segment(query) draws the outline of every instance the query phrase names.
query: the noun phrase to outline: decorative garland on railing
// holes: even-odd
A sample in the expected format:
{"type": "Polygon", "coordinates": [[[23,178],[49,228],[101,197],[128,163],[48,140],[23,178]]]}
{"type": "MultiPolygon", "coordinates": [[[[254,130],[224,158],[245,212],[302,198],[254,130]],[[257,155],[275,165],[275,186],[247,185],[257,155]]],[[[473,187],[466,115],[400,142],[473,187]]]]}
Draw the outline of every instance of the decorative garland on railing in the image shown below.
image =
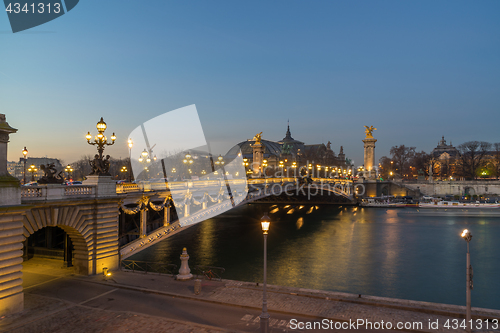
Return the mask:
{"type": "Polygon", "coordinates": [[[140,212],[141,209],[143,205],[144,204],[140,203],[134,208],[128,208],[123,205],[121,205],[121,208],[126,214],[133,215],[139,212],[140,212]]]}
{"type": "MultiPolygon", "coordinates": [[[[131,215],[136,214],[149,206],[156,211],[160,211],[166,207],[169,208],[173,202],[176,208],[181,208],[189,204],[200,205],[208,202],[217,203],[221,203],[225,199],[229,200],[231,197],[227,194],[223,188],[221,188],[215,197],[210,196],[206,191],[203,196],[199,201],[195,199],[192,192],[188,191],[185,196],[183,201],[179,202],[174,202],[171,196],[165,197],[164,201],[160,204],[155,204],[147,197],[143,197],[137,202],[137,206],[133,208],[129,208],[122,204],[121,209],[127,214],[131,215]]],[[[237,192],[238,191],[233,191],[232,194],[233,198],[239,197],[243,195],[237,192]]]]}
{"type": "Polygon", "coordinates": [[[170,203],[171,197],[165,197],[164,202],[158,205],[155,204],[151,201],[149,201],[149,205],[153,210],[157,211],[161,211],[166,205],[168,209],[169,207],[170,209],[170,203]]]}

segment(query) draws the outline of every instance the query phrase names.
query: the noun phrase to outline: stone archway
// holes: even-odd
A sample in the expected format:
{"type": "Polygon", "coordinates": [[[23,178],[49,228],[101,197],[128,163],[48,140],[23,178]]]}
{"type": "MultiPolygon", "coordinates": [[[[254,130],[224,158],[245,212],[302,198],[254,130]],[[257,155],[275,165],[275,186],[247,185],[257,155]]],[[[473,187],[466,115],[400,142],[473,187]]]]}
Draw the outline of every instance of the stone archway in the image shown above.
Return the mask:
{"type": "Polygon", "coordinates": [[[51,205],[44,204],[36,205],[26,211],[23,215],[23,235],[25,239],[41,228],[50,226],[62,228],[69,236],[73,245],[73,265],[77,274],[88,275],[101,273],[104,268],[111,270],[118,268],[118,213],[118,207],[116,199],[104,200],[97,202],[93,200],[70,203],[55,203],[51,205]]]}
{"type": "Polygon", "coordinates": [[[471,196],[476,194],[476,192],[474,188],[472,187],[465,187],[464,190],[464,195],[471,195],[471,196]]]}
{"type": "Polygon", "coordinates": [[[79,206],[71,206],[73,207],[56,208],[52,207],[42,208],[34,208],[26,212],[23,221],[23,235],[26,239],[37,231],[45,227],[58,227],[62,229],[67,233],[71,240],[73,245],[73,252],[74,256],[73,265],[75,268],[75,273],[85,275],[89,274],[88,260],[89,256],[89,245],[82,234],[83,233],[74,226],[75,218],[78,214],[79,206]]]}

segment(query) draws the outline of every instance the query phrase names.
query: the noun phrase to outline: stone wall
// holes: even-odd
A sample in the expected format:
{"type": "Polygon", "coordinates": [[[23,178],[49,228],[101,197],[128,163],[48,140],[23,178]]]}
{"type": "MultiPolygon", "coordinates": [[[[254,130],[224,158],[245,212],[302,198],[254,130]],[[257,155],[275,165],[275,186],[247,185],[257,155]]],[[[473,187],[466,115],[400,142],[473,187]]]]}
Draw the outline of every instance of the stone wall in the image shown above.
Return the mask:
{"type": "Polygon", "coordinates": [[[457,195],[462,196],[467,194],[474,195],[500,196],[500,181],[435,181],[431,182],[399,183],[400,185],[413,190],[419,190],[424,196],[434,196],[457,195]]]}

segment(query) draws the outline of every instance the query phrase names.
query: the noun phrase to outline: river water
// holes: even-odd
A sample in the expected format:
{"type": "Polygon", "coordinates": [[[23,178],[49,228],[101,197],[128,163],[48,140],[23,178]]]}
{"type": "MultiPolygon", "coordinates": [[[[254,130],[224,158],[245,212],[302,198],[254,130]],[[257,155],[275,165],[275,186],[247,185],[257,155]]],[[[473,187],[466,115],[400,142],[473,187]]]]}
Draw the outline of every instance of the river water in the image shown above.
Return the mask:
{"type": "Polygon", "coordinates": [[[248,204],[196,225],[139,253],[129,259],[180,264],[179,256],[183,247],[187,247],[190,257],[189,264],[219,266],[227,269],[222,278],[262,283],[263,267],[263,237],[259,222],[264,212],[269,211],[272,221],[268,239],[268,283],[278,285],[443,303],[465,305],[466,277],[466,243],[460,236],[462,230],[468,228],[473,236],[470,245],[471,258],[474,274],[474,288],[472,292],[472,306],[500,310],[500,217],[479,218],[448,216],[435,217],[397,214],[413,208],[397,209],[367,208],[347,206],[319,206],[289,207],[258,204],[248,204]]]}

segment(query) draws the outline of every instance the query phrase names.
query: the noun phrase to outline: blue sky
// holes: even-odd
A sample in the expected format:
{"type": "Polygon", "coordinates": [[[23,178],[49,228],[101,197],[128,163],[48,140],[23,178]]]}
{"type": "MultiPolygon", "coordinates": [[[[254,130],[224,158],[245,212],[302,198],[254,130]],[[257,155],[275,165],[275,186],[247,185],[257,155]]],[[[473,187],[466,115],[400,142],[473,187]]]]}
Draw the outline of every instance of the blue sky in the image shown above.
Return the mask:
{"type": "Polygon", "coordinates": [[[215,149],[223,153],[236,143],[252,137],[263,130],[263,139],[278,140],[284,137],[288,118],[295,138],[310,144],[331,141],[335,152],[342,144],[347,156],[362,165],[364,125],[373,125],[379,129],[373,134],[377,139],[376,158],[387,155],[391,146],[405,144],[430,152],[443,135],[455,145],[468,140],[500,141],[498,134],[500,95],[500,1],[465,2],[405,1],[146,1],[110,1],[83,0],[70,12],[55,20],[24,32],[12,34],[6,14],[0,14],[0,111],[19,132],[11,136],[8,160],[18,160],[25,145],[33,156],[51,156],[71,162],[86,154],[94,154],[95,148],[86,144],[84,137],[88,130],[96,134],[95,125],[101,115],[118,137],[117,144],[106,151],[114,157],[127,157],[126,137],[136,126],[162,113],[195,103],[207,138],[215,149]]]}

